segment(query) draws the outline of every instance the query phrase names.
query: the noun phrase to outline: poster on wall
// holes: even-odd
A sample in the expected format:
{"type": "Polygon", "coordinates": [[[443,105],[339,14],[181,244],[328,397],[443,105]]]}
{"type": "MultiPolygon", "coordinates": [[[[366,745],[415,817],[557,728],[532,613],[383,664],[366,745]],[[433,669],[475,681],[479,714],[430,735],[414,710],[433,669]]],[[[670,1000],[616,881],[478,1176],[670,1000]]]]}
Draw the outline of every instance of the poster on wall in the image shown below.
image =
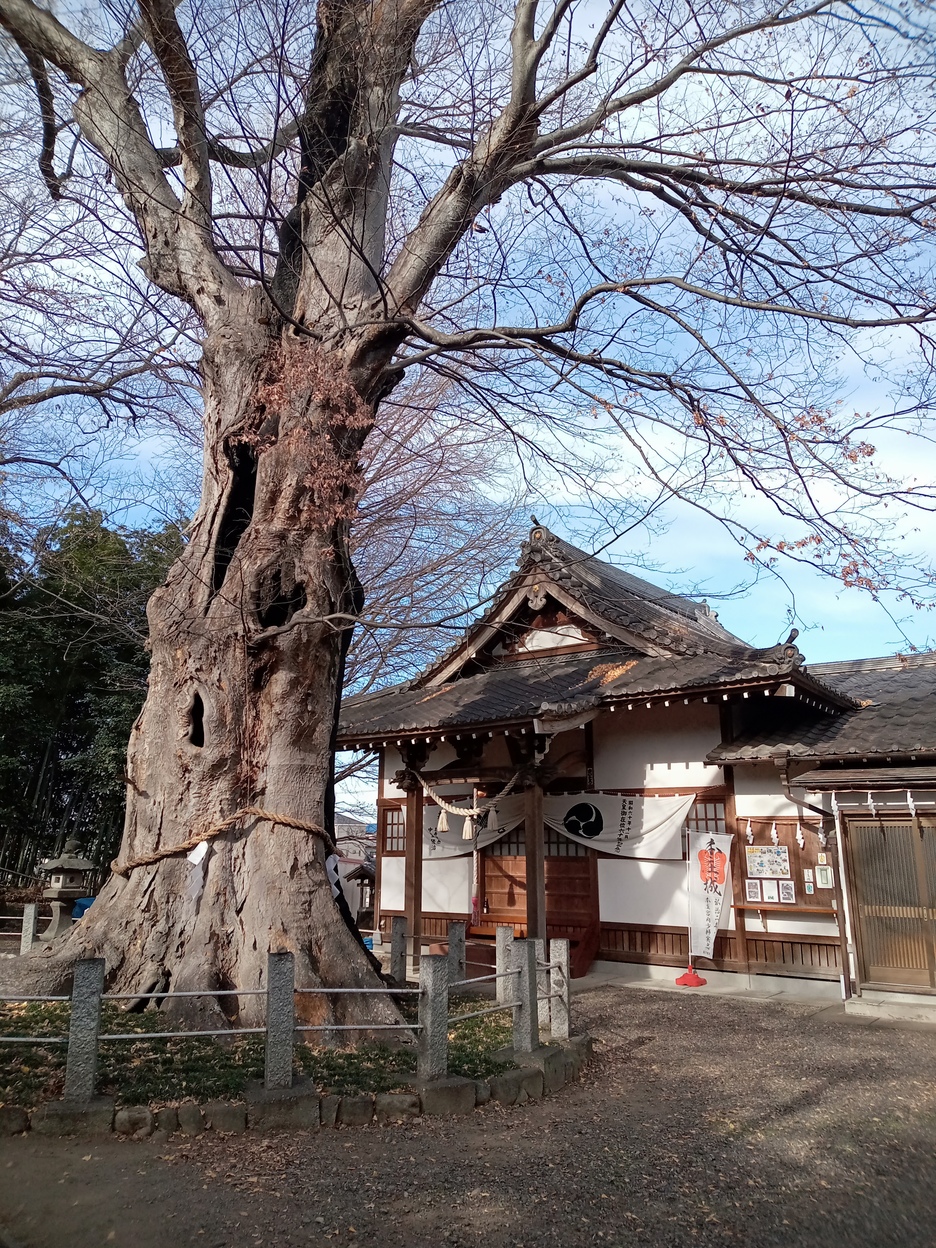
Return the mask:
{"type": "Polygon", "coordinates": [[[544,801],[544,821],[547,826],[574,841],[620,857],[659,859],[681,859],[683,855],[682,833],[686,818],[695,799],[695,794],[672,797],[639,797],[588,792],[564,797],[547,797],[544,801]]]}
{"type": "Polygon", "coordinates": [[[780,845],[745,845],[747,876],[755,878],[791,878],[791,873],[788,847],[780,845]]]}
{"type": "Polygon", "coordinates": [[[688,837],[689,850],[688,867],[689,938],[690,963],[693,957],[712,958],[716,934],[722,921],[732,834],[690,833],[688,837]]]}

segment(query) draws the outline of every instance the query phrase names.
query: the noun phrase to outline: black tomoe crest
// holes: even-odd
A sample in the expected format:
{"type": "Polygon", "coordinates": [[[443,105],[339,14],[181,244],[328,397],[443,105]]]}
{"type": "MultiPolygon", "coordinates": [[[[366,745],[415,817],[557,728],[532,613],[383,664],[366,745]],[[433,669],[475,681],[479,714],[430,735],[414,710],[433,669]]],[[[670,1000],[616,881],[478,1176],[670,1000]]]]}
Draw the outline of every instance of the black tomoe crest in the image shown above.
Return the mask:
{"type": "Polygon", "coordinates": [[[563,824],[567,832],[571,835],[591,839],[599,836],[603,829],[603,819],[601,813],[594,805],[582,801],[570,808],[564,816],[563,824]]]}

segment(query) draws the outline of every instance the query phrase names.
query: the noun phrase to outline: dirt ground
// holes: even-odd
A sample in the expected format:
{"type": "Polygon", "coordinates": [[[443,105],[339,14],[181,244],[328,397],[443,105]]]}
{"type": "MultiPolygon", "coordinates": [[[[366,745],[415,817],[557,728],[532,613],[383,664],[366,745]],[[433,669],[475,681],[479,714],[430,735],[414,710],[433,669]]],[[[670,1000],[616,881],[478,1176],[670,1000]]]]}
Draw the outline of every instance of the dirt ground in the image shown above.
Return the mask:
{"type": "Polygon", "coordinates": [[[581,1084],[538,1103],[506,1110],[490,1106],[466,1119],[336,1131],[174,1139],[169,1143],[111,1141],[94,1143],[27,1137],[0,1141],[0,1221],[10,1246],[145,1248],[331,1245],[370,1248],[543,1248],[595,1244],[623,1248],[747,1245],[758,1248],[838,1246],[933,1248],[936,1238],[936,1029],[849,1021],[839,1009],[605,987],[575,997],[576,1024],[596,1036],[598,1056],[581,1084]]]}

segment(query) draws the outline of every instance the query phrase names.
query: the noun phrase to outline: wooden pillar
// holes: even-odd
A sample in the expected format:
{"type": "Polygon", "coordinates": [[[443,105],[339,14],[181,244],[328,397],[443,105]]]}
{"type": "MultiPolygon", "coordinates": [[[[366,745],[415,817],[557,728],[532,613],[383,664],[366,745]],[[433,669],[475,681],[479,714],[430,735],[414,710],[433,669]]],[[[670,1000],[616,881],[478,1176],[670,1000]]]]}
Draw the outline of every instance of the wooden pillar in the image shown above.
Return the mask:
{"type": "Polygon", "coordinates": [[[745,854],[742,834],[736,812],[735,802],[733,768],[725,765],[724,770],[725,782],[727,790],[725,798],[725,815],[726,831],[733,834],[730,855],[735,925],[735,941],[742,973],[750,974],[750,957],[746,931],[746,912],[743,908],[746,903],[744,886],[745,872],[745,854]]]}
{"type": "Polygon", "coordinates": [[[850,909],[852,924],[852,944],[855,954],[855,969],[856,977],[853,985],[845,903],[845,890],[847,882],[843,875],[849,850],[845,835],[845,820],[840,814],[838,822],[833,814],[823,817],[822,826],[826,836],[826,847],[834,861],[833,874],[834,894],[839,941],[843,994],[845,1001],[860,993],[859,967],[857,937],[855,929],[857,907],[853,904],[850,909]]]}
{"type": "Polygon", "coordinates": [[[405,820],[405,874],[404,907],[413,960],[414,973],[418,966],[422,933],[422,897],[423,875],[422,843],[423,817],[423,795],[421,787],[414,778],[406,793],[405,820]]]}
{"type": "Polygon", "coordinates": [[[543,812],[543,787],[535,781],[527,785],[525,792],[525,817],[526,887],[527,911],[527,934],[529,939],[546,940],[545,854],[543,812]]]}

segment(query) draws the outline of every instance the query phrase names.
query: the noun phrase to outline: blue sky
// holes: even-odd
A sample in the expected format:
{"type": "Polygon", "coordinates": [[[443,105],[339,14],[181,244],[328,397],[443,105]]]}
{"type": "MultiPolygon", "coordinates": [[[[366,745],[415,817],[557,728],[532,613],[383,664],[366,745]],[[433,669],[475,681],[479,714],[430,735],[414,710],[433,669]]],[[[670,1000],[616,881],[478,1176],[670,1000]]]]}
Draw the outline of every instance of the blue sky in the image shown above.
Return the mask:
{"type": "MultiPolygon", "coordinates": [[[[908,649],[907,642],[885,608],[889,608],[914,645],[921,649],[931,648],[928,638],[936,632],[936,619],[930,612],[916,612],[907,604],[890,600],[879,606],[863,591],[848,589],[806,567],[787,566],[781,569],[786,582],[766,573],[747,594],[719,602],[715,595],[729,591],[751,572],[740,550],[716,523],[686,508],[675,514],[670,529],[651,544],[649,553],[660,571],[634,571],[677,592],[711,594],[710,603],[726,628],[756,646],[768,646],[785,639],[791,627],[790,612],[796,610],[795,625],[801,630],[797,643],[808,663],[891,654],[908,649]]],[[[611,548],[615,561],[627,566],[627,551],[611,548]]]]}

